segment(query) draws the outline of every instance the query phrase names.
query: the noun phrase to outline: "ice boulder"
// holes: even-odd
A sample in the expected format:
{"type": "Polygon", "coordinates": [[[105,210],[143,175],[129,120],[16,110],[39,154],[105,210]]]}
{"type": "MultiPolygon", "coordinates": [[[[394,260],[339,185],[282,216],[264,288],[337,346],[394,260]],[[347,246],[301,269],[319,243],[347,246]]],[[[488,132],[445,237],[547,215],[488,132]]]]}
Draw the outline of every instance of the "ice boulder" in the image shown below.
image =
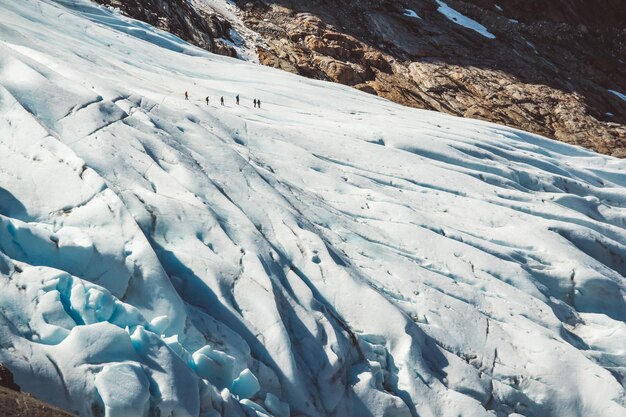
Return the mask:
{"type": "Polygon", "coordinates": [[[357,382],[353,388],[358,400],[361,404],[365,405],[366,409],[371,411],[372,415],[383,417],[411,417],[412,414],[406,403],[399,397],[388,392],[375,389],[379,375],[378,373],[362,372],[356,376],[357,382]]]}
{"type": "Polygon", "coordinates": [[[37,329],[40,343],[53,344],[57,344],[65,339],[75,324],[64,309],[61,300],[61,296],[58,291],[54,290],[42,294],[38,297],[34,313],[31,319],[31,326],[37,329]],[[42,321],[37,320],[40,313],[42,321]]]}
{"type": "Polygon", "coordinates": [[[187,363],[190,368],[194,369],[194,361],[191,354],[179,341],[178,335],[174,335],[169,337],[163,337],[162,339],[165,344],[181,359],[186,363],[187,363]]]}
{"type": "Polygon", "coordinates": [[[81,307],[81,314],[85,323],[88,324],[105,321],[109,321],[115,310],[115,300],[110,292],[102,288],[96,288],[86,282],[84,286],[74,286],[72,290],[72,301],[79,297],[82,300],[76,304],[81,307]]]}
{"type": "Polygon", "coordinates": [[[241,372],[238,378],[237,378],[232,382],[231,389],[232,394],[236,395],[241,399],[248,399],[255,395],[261,388],[256,376],[247,368],[241,372]]]}
{"type": "Polygon", "coordinates": [[[240,401],[241,404],[252,409],[256,413],[257,417],[269,417],[269,413],[261,406],[248,399],[244,399],[240,401]]]}
{"type": "Polygon", "coordinates": [[[270,411],[274,417],[290,417],[290,408],[288,404],[281,402],[277,396],[271,393],[267,393],[265,401],[265,405],[268,411],[270,411]]]}
{"type": "Polygon", "coordinates": [[[135,352],[130,336],[124,330],[114,325],[107,322],[102,322],[97,324],[77,326],[73,328],[68,336],[57,348],[59,357],[62,357],[70,363],[78,365],[83,364],[98,364],[107,363],[115,361],[138,361],[138,357],[135,352]]]}
{"type": "Polygon", "coordinates": [[[105,366],[101,372],[96,375],[95,380],[95,386],[105,406],[105,417],[121,417],[134,416],[141,417],[147,415],[150,397],[149,388],[149,380],[142,368],[136,365],[130,364],[112,364],[114,365],[105,366]]]}
{"type": "Polygon", "coordinates": [[[162,416],[197,417],[200,411],[200,392],[199,379],[190,367],[188,362],[184,360],[170,348],[166,341],[151,331],[146,331],[143,326],[137,326],[130,335],[133,347],[143,363],[147,365],[146,372],[150,380],[152,399],[154,405],[162,416]]]}
{"type": "MultiPolygon", "coordinates": [[[[223,352],[213,349],[207,345],[197,351],[192,355],[196,373],[202,378],[207,380],[220,389],[226,387],[231,383],[233,376],[233,368],[235,360],[233,357],[223,352]]],[[[256,378],[252,375],[257,384],[256,378]]]]}
{"type": "Polygon", "coordinates": [[[150,330],[159,335],[160,335],[164,334],[166,329],[169,327],[170,323],[169,317],[165,315],[161,316],[159,316],[154,318],[150,321],[149,328],[150,330]]]}

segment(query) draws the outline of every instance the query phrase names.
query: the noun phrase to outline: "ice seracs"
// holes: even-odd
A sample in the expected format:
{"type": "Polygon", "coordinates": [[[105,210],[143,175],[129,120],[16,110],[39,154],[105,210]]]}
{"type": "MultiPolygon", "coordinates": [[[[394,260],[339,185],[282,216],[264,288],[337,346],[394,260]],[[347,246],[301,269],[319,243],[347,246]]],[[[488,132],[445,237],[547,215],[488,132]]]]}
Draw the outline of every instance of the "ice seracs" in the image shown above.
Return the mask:
{"type": "Polygon", "coordinates": [[[253,397],[261,388],[258,379],[254,375],[249,369],[244,369],[240,374],[232,383],[230,391],[235,395],[241,399],[248,399],[253,397]]]}

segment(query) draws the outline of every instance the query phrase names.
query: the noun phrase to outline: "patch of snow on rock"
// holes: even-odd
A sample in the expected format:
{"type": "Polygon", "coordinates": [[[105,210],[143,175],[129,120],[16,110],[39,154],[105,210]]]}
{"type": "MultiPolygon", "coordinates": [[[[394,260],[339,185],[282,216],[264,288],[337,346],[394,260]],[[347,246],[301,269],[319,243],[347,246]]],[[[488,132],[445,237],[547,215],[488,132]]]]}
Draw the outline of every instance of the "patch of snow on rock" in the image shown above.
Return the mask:
{"type": "Polygon", "coordinates": [[[607,90],[619,98],[624,101],[626,101],[626,94],[624,94],[620,92],[613,90],[609,90],[611,89],[607,90]]]}
{"type": "Polygon", "coordinates": [[[404,16],[410,17],[421,20],[421,17],[413,10],[409,9],[405,9],[404,12],[404,16]]]}
{"type": "Polygon", "coordinates": [[[454,9],[449,6],[441,0],[435,0],[439,6],[437,10],[453,22],[457,24],[472,30],[476,32],[489,39],[494,39],[497,37],[486,29],[487,28],[482,25],[474,20],[460,13],[454,9]]]}

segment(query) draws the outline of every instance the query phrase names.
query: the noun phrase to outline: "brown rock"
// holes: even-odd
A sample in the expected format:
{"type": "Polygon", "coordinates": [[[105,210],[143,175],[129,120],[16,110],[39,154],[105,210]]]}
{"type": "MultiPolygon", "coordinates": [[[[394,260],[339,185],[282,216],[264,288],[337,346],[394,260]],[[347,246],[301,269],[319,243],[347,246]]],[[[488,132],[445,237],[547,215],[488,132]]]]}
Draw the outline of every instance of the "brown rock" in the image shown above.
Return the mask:
{"type": "Polygon", "coordinates": [[[378,51],[369,51],[364,54],[363,59],[368,65],[386,73],[392,73],[392,68],[390,64],[382,53],[378,51]]]}
{"type": "Polygon", "coordinates": [[[361,83],[363,84],[358,84],[353,87],[361,91],[366,92],[370,94],[377,95],[377,93],[376,89],[372,86],[366,83],[361,83]]]}
{"type": "Polygon", "coordinates": [[[29,395],[11,390],[7,388],[0,386],[0,416],[5,417],[75,417],[66,412],[55,407],[40,401],[29,395]]]}
{"type": "Polygon", "coordinates": [[[5,365],[0,363],[0,386],[13,390],[18,392],[21,391],[20,387],[14,382],[14,378],[12,373],[5,365]]]}
{"type": "Polygon", "coordinates": [[[312,62],[319,68],[333,81],[343,84],[350,85],[354,85],[362,83],[364,80],[365,71],[356,65],[342,62],[329,57],[317,55],[313,58],[312,62]]]}

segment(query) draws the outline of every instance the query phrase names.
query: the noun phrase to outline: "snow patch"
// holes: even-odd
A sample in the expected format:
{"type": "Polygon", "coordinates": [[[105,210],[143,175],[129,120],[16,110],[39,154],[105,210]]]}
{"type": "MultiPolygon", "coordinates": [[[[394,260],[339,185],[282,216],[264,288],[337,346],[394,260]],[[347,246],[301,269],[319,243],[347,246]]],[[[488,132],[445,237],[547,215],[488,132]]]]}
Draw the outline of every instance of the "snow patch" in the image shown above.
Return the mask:
{"type": "Polygon", "coordinates": [[[489,39],[494,39],[497,37],[488,31],[487,28],[482,25],[474,20],[458,12],[449,6],[441,0],[435,0],[439,6],[437,10],[445,16],[450,20],[457,24],[472,30],[476,32],[489,39]]]}
{"type": "Polygon", "coordinates": [[[624,101],[626,101],[626,94],[624,94],[615,90],[609,90],[611,89],[607,90],[619,98],[624,101]]]}
{"type": "Polygon", "coordinates": [[[414,10],[410,9],[404,9],[404,16],[405,16],[421,20],[422,19],[414,10]]]}

